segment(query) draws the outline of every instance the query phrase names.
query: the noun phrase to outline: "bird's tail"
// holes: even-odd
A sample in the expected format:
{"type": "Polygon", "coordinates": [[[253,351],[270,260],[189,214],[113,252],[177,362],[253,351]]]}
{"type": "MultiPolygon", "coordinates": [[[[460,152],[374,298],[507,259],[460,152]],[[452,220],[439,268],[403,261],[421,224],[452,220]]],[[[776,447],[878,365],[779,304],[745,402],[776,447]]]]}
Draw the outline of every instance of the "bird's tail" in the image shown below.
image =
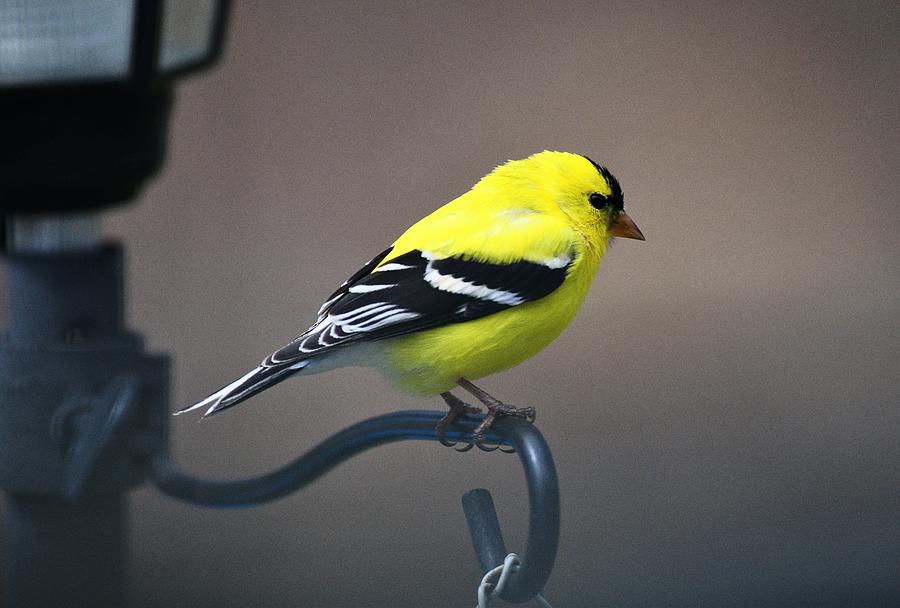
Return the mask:
{"type": "Polygon", "coordinates": [[[310,360],[302,360],[294,363],[277,366],[261,366],[256,368],[197,403],[174,412],[175,416],[200,408],[209,407],[203,415],[203,419],[207,417],[234,406],[256,394],[280,382],[309,364],[310,360]]]}

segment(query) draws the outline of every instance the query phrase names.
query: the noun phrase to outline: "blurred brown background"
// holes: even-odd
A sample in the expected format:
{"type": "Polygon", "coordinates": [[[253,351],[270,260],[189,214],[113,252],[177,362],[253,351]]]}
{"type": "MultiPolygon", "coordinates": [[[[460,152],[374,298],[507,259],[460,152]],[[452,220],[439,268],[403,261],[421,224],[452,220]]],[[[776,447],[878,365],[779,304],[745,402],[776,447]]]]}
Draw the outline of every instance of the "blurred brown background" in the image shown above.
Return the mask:
{"type": "MultiPolygon", "coordinates": [[[[167,167],[138,203],[108,216],[105,228],[128,246],[129,324],[146,334],[153,349],[175,353],[173,408],[201,398],[307,327],[324,296],[413,221],[460,193],[496,164],[548,148],[584,153],[609,166],[624,186],[627,208],[649,240],[618,243],[607,256],[591,294],[571,328],[541,356],[481,384],[511,403],[538,406],[540,427],[554,451],[562,485],[563,527],[557,567],[545,594],[556,606],[888,606],[900,601],[900,305],[897,100],[899,11],[894,3],[647,3],[488,4],[235,2],[224,61],[217,70],[180,85],[167,167]]],[[[479,485],[493,490],[510,549],[522,550],[527,500],[517,459],[416,442],[384,447],[354,459],[306,490],[259,509],[214,512],[179,504],[148,487],[132,495],[131,600],[134,606],[472,606],[479,576],[459,502],[462,492],[479,485]]],[[[443,402],[403,396],[369,370],[344,370],[288,382],[203,425],[185,417],[172,420],[172,453],[190,471],[229,479],[266,471],[361,418],[405,408],[443,408],[443,402]]]]}

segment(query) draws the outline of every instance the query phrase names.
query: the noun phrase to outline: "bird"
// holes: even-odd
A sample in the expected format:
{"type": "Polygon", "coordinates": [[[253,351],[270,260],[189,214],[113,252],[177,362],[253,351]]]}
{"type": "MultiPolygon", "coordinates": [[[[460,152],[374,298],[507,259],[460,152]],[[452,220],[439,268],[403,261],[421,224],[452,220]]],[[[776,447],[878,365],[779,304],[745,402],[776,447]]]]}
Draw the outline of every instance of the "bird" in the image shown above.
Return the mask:
{"type": "Polygon", "coordinates": [[[581,154],[546,150],[519,160],[510,160],[494,168],[466,192],[416,222],[383,251],[368,261],[325,300],[310,328],[265,358],[258,366],[193,405],[177,410],[176,415],[206,407],[203,419],[230,408],[288,378],[348,366],[367,366],[379,369],[400,389],[423,396],[440,395],[450,410],[437,426],[437,439],[450,446],[443,435],[459,414],[481,411],[450,392],[459,388],[469,393],[489,410],[464,449],[477,445],[487,450],[484,435],[498,416],[515,416],[534,421],[535,408],[510,406],[475,385],[473,381],[510,368],[538,353],[561,334],[582,304],[610,242],[617,237],[644,240],[642,232],[624,210],[624,197],[619,182],[606,167],[581,154]]]}

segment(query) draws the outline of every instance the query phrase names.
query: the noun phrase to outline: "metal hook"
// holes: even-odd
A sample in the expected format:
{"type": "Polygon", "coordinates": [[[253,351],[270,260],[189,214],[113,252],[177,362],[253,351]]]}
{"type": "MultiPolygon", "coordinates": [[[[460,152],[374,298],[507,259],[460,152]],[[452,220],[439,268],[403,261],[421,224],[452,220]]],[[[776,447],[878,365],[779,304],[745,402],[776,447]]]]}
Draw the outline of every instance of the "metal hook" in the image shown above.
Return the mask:
{"type": "MultiPolygon", "coordinates": [[[[151,475],[158,488],[166,494],[191,503],[212,507],[250,507],[285,496],[307,485],[342,462],[369,448],[400,440],[437,440],[435,428],[445,413],[432,411],[401,411],[361,421],[331,436],[294,461],[270,473],[244,480],[221,481],[198,478],[179,471],[165,454],[158,454],[152,459],[151,475]]],[[[509,602],[525,602],[540,592],[550,575],[558,546],[559,526],[559,490],[553,459],[545,440],[535,426],[519,418],[500,418],[493,426],[485,439],[514,447],[523,466],[529,494],[529,527],[527,544],[519,570],[512,575],[501,597],[509,602]]],[[[484,573],[503,562],[506,553],[492,500],[486,490],[474,490],[463,497],[473,542],[484,573]]],[[[445,434],[450,441],[469,437],[483,419],[481,415],[466,414],[457,418],[445,434]]]]}
{"type": "MultiPolygon", "coordinates": [[[[503,418],[494,425],[494,430],[503,437],[512,441],[523,465],[529,493],[529,526],[525,553],[521,555],[519,569],[512,573],[500,597],[511,603],[527,602],[541,592],[552,570],[558,545],[560,508],[558,482],[552,456],[542,434],[532,425],[517,418],[503,418]]],[[[508,554],[491,494],[487,489],[474,489],[464,494],[462,501],[474,548],[483,574],[502,564],[508,554]]]]}

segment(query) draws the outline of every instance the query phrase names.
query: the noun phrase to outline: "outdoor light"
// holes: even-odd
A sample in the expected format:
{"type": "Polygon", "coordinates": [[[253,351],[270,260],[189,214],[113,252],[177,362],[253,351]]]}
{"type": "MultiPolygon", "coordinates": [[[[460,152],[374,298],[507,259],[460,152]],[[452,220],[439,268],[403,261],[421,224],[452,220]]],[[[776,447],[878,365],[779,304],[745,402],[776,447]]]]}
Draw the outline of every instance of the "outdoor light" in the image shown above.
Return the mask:
{"type": "Polygon", "coordinates": [[[227,6],[225,0],[0,0],[0,244],[7,280],[6,328],[0,346],[0,489],[6,494],[3,591],[8,606],[124,606],[128,491],[147,479],[152,458],[165,452],[168,411],[168,355],[145,353],[141,335],[124,327],[123,247],[102,240],[97,216],[102,209],[132,200],[146,180],[162,166],[173,90],[177,77],[210,66],[220,55],[227,6]]]}
{"type": "Polygon", "coordinates": [[[161,166],[165,149],[165,132],[174,82],[180,76],[210,66],[220,55],[226,10],[225,0],[0,0],[0,130],[4,144],[0,153],[0,210],[8,212],[98,208],[132,199],[141,184],[161,166]]]}

